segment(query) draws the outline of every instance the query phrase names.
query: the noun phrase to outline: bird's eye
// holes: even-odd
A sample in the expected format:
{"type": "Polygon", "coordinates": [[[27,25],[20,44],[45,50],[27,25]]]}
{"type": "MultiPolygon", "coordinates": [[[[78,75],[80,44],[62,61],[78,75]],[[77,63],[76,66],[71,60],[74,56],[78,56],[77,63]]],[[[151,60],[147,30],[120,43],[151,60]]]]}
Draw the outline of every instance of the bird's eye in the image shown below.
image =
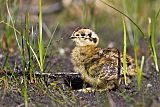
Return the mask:
{"type": "Polygon", "coordinates": [[[97,42],[97,38],[94,38],[92,39],[95,44],[97,42]]]}
{"type": "Polygon", "coordinates": [[[82,32],[81,36],[85,36],[84,32],[83,34],[82,32]]]}
{"type": "Polygon", "coordinates": [[[91,38],[92,33],[90,33],[87,35],[91,38]]]}
{"type": "Polygon", "coordinates": [[[79,34],[76,34],[76,36],[79,36],[79,34]]]}

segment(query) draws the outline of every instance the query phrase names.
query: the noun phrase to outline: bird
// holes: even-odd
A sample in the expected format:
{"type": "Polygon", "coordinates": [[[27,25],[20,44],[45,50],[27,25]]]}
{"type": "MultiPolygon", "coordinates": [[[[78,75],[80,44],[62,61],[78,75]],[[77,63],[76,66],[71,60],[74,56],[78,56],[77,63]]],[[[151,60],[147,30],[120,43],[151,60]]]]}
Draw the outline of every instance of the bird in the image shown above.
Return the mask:
{"type": "MultiPolygon", "coordinates": [[[[92,30],[88,28],[78,28],[77,29],[76,28],[70,37],[69,37],[74,43],[75,41],[75,46],[72,51],[71,54],[71,61],[74,67],[74,71],[80,74],[82,79],[83,80],[87,83],[89,84],[96,89],[114,89],[118,87],[121,83],[121,79],[124,77],[123,72],[123,53],[118,50],[119,49],[113,48],[102,48],[98,47],[99,42],[99,38],[97,34],[92,30]]],[[[135,76],[136,72],[135,68],[135,64],[134,60],[131,56],[127,55],[126,57],[127,69],[126,75],[128,80],[131,77],[135,76]]]]}

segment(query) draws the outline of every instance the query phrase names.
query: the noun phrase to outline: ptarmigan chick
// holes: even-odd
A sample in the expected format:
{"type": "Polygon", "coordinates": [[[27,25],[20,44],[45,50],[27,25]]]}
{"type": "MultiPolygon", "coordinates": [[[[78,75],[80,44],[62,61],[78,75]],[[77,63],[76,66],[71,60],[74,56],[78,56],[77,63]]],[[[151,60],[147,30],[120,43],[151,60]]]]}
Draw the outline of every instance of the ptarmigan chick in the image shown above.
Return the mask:
{"type": "MultiPolygon", "coordinates": [[[[79,73],[80,73],[83,80],[91,85],[97,89],[112,89],[117,87],[120,83],[120,81],[123,76],[123,54],[118,51],[117,49],[111,48],[101,49],[103,48],[98,48],[97,46],[99,42],[99,38],[95,32],[89,29],[85,28],[77,28],[73,33],[70,38],[71,39],[76,43],[76,45],[71,54],[71,60],[74,66],[74,70],[79,73]]],[[[126,57],[127,63],[127,77],[131,77],[135,75],[135,66],[134,61],[131,57],[127,55],[127,59],[126,57]]]]}

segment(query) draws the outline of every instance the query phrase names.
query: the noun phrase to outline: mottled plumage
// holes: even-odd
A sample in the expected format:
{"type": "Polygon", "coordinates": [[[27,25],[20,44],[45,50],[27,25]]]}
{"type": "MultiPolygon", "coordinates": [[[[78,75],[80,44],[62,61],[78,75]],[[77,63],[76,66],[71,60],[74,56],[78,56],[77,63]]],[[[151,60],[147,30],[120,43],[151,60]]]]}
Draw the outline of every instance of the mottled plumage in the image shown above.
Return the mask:
{"type": "MultiPolygon", "coordinates": [[[[123,76],[123,55],[117,49],[113,48],[105,48],[107,49],[98,48],[97,46],[99,42],[99,39],[96,33],[89,29],[85,28],[81,28],[75,30],[70,38],[76,43],[76,45],[71,54],[71,60],[74,66],[75,73],[76,72],[81,73],[82,79],[94,87],[98,89],[112,89],[119,85],[120,83],[120,81],[123,76]]],[[[135,75],[135,66],[134,61],[131,57],[127,55],[127,77],[129,77],[135,75]]]]}

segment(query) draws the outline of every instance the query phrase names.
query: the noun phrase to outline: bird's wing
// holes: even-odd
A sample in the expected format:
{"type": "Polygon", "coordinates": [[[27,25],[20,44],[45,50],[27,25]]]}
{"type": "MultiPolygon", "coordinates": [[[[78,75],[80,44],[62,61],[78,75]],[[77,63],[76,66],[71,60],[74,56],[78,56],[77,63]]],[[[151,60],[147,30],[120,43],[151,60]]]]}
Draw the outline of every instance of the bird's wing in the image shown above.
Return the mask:
{"type": "MultiPolygon", "coordinates": [[[[116,68],[118,69],[114,71],[119,73],[117,74],[123,75],[123,61],[124,63],[123,57],[123,53],[119,52],[118,49],[112,48],[108,48],[103,50],[103,55],[105,56],[107,65],[108,65],[108,63],[114,66],[112,67],[111,65],[110,67],[111,71],[113,68],[117,69],[116,68]],[[110,62],[108,61],[109,59],[110,61],[110,62]]],[[[134,59],[130,56],[128,55],[126,55],[127,73],[126,71],[127,76],[132,76],[136,74],[135,65],[134,59]]]]}
{"type": "MultiPolygon", "coordinates": [[[[85,65],[86,70],[90,76],[91,75],[93,77],[98,77],[103,80],[108,80],[106,81],[111,80],[118,79],[119,77],[117,76],[122,75],[123,75],[123,54],[118,51],[118,49],[113,48],[101,49],[99,48],[95,51],[97,51],[95,55],[93,56],[92,57],[88,64],[87,62],[85,65]]],[[[127,55],[126,59],[127,63],[127,76],[130,76],[135,75],[135,66],[133,58],[127,55]]]]}
{"type": "Polygon", "coordinates": [[[109,80],[119,79],[118,78],[118,77],[120,73],[120,68],[121,70],[120,66],[120,62],[121,64],[120,59],[120,53],[117,49],[113,48],[109,48],[100,50],[101,52],[100,51],[101,56],[102,56],[100,61],[103,65],[100,71],[99,77],[100,79],[104,79],[108,81],[109,80]]]}
{"type": "Polygon", "coordinates": [[[116,49],[106,48],[108,49],[101,49],[99,48],[94,51],[96,51],[95,53],[85,65],[86,72],[91,76],[93,77],[97,77],[101,79],[110,80],[118,78],[119,72],[120,55],[119,51],[116,49]]]}

